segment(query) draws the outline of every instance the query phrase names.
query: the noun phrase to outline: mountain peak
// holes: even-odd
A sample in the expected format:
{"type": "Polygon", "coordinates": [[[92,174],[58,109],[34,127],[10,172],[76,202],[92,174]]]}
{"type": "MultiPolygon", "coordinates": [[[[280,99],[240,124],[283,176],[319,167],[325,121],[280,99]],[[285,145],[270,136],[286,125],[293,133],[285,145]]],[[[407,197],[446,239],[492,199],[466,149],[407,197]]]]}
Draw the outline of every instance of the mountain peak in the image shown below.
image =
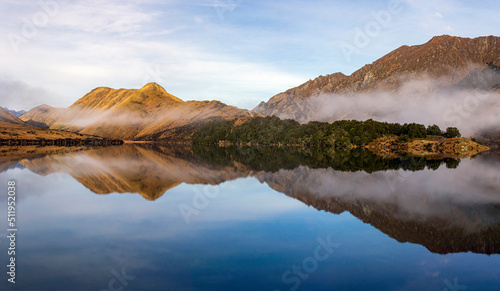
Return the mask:
{"type": "Polygon", "coordinates": [[[184,101],[177,97],[169,93],[162,87],[156,83],[148,83],[140,89],[135,91],[127,98],[122,101],[116,108],[121,108],[131,110],[151,111],[152,109],[156,109],[161,108],[175,104],[184,103],[184,101]]]}
{"type": "Polygon", "coordinates": [[[162,90],[166,90],[163,87],[158,84],[154,82],[150,82],[145,85],[140,89],[138,90],[148,90],[153,89],[162,90]]]}
{"type": "Polygon", "coordinates": [[[35,107],[34,108],[34,109],[47,110],[49,110],[55,108],[46,104],[43,104],[35,107]]]}
{"type": "Polygon", "coordinates": [[[184,101],[170,94],[162,87],[156,83],[149,83],[138,89],[114,89],[106,87],[97,87],[75,102],[71,107],[80,107],[92,109],[106,109],[121,108],[136,109],[137,106],[143,107],[144,106],[149,107],[153,106],[158,107],[162,104],[180,103],[184,101]]]}
{"type": "Polygon", "coordinates": [[[456,84],[467,76],[471,67],[481,70],[485,69],[488,65],[495,67],[500,67],[500,37],[491,36],[472,38],[466,38],[447,35],[442,35],[434,37],[426,43],[412,46],[401,46],[370,64],[366,65],[348,76],[337,74],[322,76],[274,96],[267,102],[259,104],[254,110],[265,115],[275,115],[282,118],[292,118],[302,122],[307,121],[314,112],[308,104],[307,99],[325,94],[349,95],[364,92],[370,92],[382,90],[387,91],[397,90],[408,81],[427,78],[438,79],[451,85],[456,84]]]}
{"type": "Polygon", "coordinates": [[[434,37],[430,40],[427,42],[430,43],[443,42],[448,40],[451,39],[458,39],[458,37],[456,37],[448,35],[445,34],[445,35],[436,36],[434,37]]]}
{"type": "Polygon", "coordinates": [[[24,122],[5,108],[1,107],[0,108],[0,122],[4,122],[13,123],[23,124],[24,122]]]}
{"type": "Polygon", "coordinates": [[[137,91],[141,93],[140,95],[144,95],[139,99],[143,99],[140,101],[143,101],[148,98],[158,98],[164,100],[162,101],[179,102],[184,102],[184,101],[177,97],[167,92],[163,87],[158,84],[154,82],[152,82],[145,85],[140,89],[137,91]]]}

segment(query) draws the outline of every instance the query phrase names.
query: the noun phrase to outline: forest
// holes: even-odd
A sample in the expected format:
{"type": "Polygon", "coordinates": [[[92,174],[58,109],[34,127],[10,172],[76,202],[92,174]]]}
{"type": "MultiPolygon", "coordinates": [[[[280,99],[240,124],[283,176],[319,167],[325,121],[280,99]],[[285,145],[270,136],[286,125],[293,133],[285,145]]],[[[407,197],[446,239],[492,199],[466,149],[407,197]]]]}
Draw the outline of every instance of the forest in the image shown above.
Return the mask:
{"type": "Polygon", "coordinates": [[[306,124],[302,124],[290,119],[282,120],[277,117],[256,117],[236,126],[235,121],[222,120],[213,120],[202,126],[194,133],[192,140],[193,144],[220,144],[221,142],[231,144],[260,145],[314,146],[319,147],[334,147],[341,148],[366,145],[377,138],[387,135],[394,135],[399,136],[402,143],[412,139],[425,138],[430,135],[452,138],[462,136],[456,127],[450,127],[443,131],[436,125],[426,126],[421,124],[411,123],[401,124],[375,121],[371,119],[365,121],[347,120],[336,121],[332,123],[320,122],[310,122],[306,124]]]}
{"type": "Polygon", "coordinates": [[[399,155],[398,157],[389,159],[380,157],[369,151],[358,148],[354,149],[340,148],[307,147],[245,146],[232,146],[226,147],[199,145],[194,145],[192,149],[197,156],[210,165],[217,165],[223,167],[234,165],[234,161],[240,163],[249,167],[255,171],[275,172],[284,169],[289,170],[293,170],[301,166],[306,166],[312,169],[323,168],[331,168],[337,171],[348,172],[354,172],[363,171],[369,173],[391,170],[420,171],[425,169],[436,170],[443,164],[448,168],[457,168],[461,160],[448,158],[442,159],[428,159],[424,157],[418,157],[406,154],[399,155]]]}

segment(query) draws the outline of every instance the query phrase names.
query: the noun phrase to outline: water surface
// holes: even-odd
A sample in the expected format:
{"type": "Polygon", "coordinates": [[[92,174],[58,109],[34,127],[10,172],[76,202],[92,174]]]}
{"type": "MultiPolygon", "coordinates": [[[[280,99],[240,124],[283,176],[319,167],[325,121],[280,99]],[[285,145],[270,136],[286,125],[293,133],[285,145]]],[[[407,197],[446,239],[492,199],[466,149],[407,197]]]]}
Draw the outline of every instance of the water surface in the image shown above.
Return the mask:
{"type": "MultiPolygon", "coordinates": [[[[8,286],[4,271],[0,285],[3,290],[103,290],[122,287],[126,290],[464,290],[500,290],[500,157],[489,153],[470,159],[427,160],[410,157],[400,157],[388,160],[360,151],[343,152],[269,148],[190,148],[125,145],[121,146],[14,159],[1,164],[0,185],[6,185],[9,179],[18,183],[17,284],[8,286]]],[[[7,263],[5,232],[0,240],[0,260],[7,263]]],[[[7,229],[6,220],[1,220],[0,233],[7,229]]],[[[2,207],[0,215],[6,218],[6,207],[2,207]]],[[[6,205],[6,195],[1,196],[2,205],[6,205]]]]}

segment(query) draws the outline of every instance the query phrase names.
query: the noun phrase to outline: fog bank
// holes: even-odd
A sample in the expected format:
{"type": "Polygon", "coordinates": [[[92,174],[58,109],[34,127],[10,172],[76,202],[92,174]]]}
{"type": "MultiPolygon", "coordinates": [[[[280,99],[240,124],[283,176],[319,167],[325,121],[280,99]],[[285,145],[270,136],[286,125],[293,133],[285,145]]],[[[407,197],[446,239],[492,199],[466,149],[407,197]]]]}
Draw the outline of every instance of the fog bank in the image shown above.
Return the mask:
{"type": "Polygon", "coordinates": [[[359,93],[346,95],[330,94],[323,94],[308,100],[308,105],[311,109],[311,114],[307,118],[306,122],[315,120],[332,122],[338,120],[354,119],[359,120],[373,119],[379,121],[406,123],[414,122],[427,125],[438,124],[443,130],[447,127],[458,127],[464,136],[471,136],[484,129],[500,126],[500,95],[498,91],[488,91],[477,89],[461,89],[457,86],[445,85],[444,81],[427,79],[406,82],[396,91],[379,91],[367,93],[359,93]]]}

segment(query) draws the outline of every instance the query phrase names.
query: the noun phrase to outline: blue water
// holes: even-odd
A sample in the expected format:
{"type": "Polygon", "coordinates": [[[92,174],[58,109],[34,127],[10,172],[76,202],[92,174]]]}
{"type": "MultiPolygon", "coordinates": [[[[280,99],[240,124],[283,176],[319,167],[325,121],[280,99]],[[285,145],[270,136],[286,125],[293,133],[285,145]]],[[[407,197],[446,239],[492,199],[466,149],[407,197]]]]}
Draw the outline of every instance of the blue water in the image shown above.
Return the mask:
{"type": "MultiPolygon", "coordinates": [[[[363,222],[348,212],[337,214],[318,210],[271,188],[252,177],[241,178],[216,185],[181,184],[169,190],[157,200],[149,201],[135,193],[97,195],[66,173],[57,173],[41,176],[21,167],[8,170],[0,174],[0,188],[6,189],[8,179],[17,181],[18,216],[16,285],[8,283],[5,269],[1,274],[0,290],[114,290],[175,290],[451,290],[500,290],[500,256],[468,253],[434,254],[421,244],[401,243],[369,224],[363,222]],[[201,193],[210,193],[210,197],[205,196],[203,207],[196,207],[188,221],[179,208],[194,205],[193,198],[201,193]],[[319,241],[331,241],[331,249],[323,248],[319,241]],[[318,248],[322,257],[321,261],[313,258],[318,248]]],[[[6,219],[1,219],[0,260],[5,267],[7,260],[6,219]]],[[[6,217],[5,197],[1,199],[0,217],[6,217]]]]}

